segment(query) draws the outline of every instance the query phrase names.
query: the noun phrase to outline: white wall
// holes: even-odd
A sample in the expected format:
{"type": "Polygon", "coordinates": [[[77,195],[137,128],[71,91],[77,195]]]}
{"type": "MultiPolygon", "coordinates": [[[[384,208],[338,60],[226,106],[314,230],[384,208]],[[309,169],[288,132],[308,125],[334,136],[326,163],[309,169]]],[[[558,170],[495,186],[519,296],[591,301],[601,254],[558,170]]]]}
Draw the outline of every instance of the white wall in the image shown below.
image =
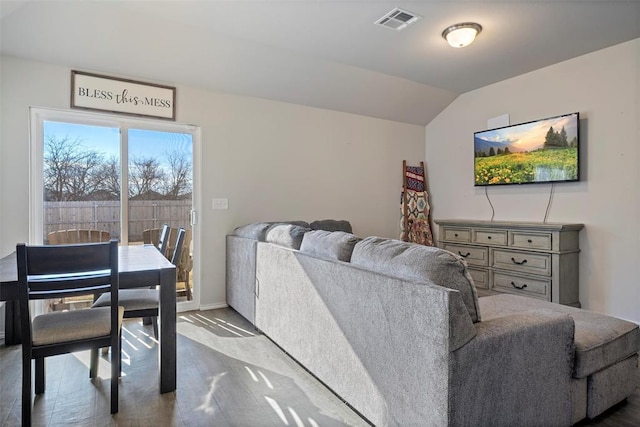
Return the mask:
{"type": "MultiPolygon", "coordinates": [[[[177,85],[177,122],[199,125],[202,130],[202,210],[199,214],[202,233],[202,305],[209,306],[225,303],[225,273],[224,236],[235,227],[253,221],[300,219],[309,221],[330,218],[351,220],[356,234],[398,237],[400,193],[402,182],[402,159],[415,164],[424,158],[425,127],[255,98],[224,94],[177,85]],[[229,210],[211,210],[212,198],[225,197],[229,199],[229,210]]],[[[70,68],[6,57],[1,57],[0,219],[0,257],[14,250],[16,242],[28,240],[28,166],[29,152],[28,106],[68,109],[70,100],[70,68]]]]}
{"type": "MultiPolygon", "coordinates": [[[[640,39],[631,41],[485,87],[462,95],[426,127],[426,157],[434,218],[491,219],[491,211],[482,187],[473,188],[473,132],[487,128],[487,119],[508,113],[513,124],[576,111],[580,112],[581,182],[556,184],[548,222],[572,222],[586,224],[580,236],[580,299],[582,307],[640,322],[640,39]]],[[[495,209],[495,220],[514,220],[539,222],[543,220],[550,192],[550,184],[490,187],[488,192],[495,209]]]]}

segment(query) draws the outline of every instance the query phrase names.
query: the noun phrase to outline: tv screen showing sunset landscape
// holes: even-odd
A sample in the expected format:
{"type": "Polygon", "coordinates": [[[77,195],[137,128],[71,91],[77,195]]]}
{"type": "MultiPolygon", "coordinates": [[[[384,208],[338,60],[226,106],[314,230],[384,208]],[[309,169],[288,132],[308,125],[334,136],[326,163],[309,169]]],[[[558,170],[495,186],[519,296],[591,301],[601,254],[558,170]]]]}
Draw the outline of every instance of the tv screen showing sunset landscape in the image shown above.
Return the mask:
{"type": "Polygon", "coordinates": [[[474,133],[474,184],[478,186],[572,181],[579,180],[578,154],[579,150],[579,112],[511,126],[474,133]]]}

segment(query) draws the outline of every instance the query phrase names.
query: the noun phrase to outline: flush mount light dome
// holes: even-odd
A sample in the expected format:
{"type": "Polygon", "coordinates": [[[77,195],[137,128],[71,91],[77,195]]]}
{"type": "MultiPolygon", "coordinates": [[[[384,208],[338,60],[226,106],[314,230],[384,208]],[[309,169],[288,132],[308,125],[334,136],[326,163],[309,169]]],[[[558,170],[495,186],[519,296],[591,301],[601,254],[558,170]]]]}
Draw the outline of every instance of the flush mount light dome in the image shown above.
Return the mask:
{"type": "Polygon", "coordinates": [[[482,30],[481,25],[471,22],[466,22],[453,25],[445,29],[442,34],[442,37],[446,39],[450,46],[457,48],[465,47],[473,42],[475,38],[482,30]]]}

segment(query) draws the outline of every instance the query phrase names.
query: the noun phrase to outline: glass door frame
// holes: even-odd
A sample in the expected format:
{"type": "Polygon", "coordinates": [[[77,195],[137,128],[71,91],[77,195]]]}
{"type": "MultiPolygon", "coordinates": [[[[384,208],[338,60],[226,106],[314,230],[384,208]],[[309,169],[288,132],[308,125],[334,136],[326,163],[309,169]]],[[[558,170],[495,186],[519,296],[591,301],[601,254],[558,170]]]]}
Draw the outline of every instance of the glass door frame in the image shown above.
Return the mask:
{"type": "MultiPolygon", "coordinates": [[[[193,177],[191,225],[192,229],[192,242],[195,255],[193,266],[193,281],[196,285],[193,289],[193,300],[178,303],[178,312],[198,309],[200,305],[200,260],[201,249],[200,228],[197,220],[200,216],[201,202],[199,195],[201,190],[201,129],[196,126],[156,120],[132,118],[114,115],[57,109],[30,107],[29,117],[30,121],[29,156],[30,175],[29,190],[29,240],[31,244],[43,244],[44,194],[43,190],[44,122],[49,121],[118,128],[120,132],[120,155],[121,171],[126,170],[125,159],[128,159],[128,129],[137,129],[166,132],[177,132],[191,135],[193,147],[192,170],[193,177]]],[[[121,244],[128,244],[128,174],[121,173],[121,196],[120,200],[121,210],[120,222],[121,232],[121,244]]]]}

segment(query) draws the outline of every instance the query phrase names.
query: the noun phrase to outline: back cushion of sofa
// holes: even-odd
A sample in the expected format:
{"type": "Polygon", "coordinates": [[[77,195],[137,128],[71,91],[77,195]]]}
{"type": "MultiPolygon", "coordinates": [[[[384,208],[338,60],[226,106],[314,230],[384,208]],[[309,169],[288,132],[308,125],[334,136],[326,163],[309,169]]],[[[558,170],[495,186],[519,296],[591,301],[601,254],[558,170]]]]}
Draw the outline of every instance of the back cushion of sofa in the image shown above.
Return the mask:
{"type": "Polygon", "coordinates": [[[452,253],[438,248],[378,237],[367,237],[355,245],[351,259],[351,263],[369,270],[404,279],[421,281],[427,279],[438,285],[459,291],[471,318],[474,323],[480,321],[480,316],[477,293],[463,260],[452,253]]]}
{"type": "Polygon", "coordinates": [[[349,221],[343,220],[326,219],[324,220],[320,220],[314,221],[310,223],[310,228],[313,230],[338,231],[340,231],[348,233],[352,233],[352,227],[349,221]]]}
{"type": "Polygon", "coordinates": [[[249,239],[260,241],[265,241],[266,233],[271,224],[267,223],[253,223],[238,227],[233,231],[233,235],[249,239]]]}
{"type": "Polygon", "coordinates": [[[273,225],[286,224],[297,225],[306,228],[310,228],[310,224],[308,222],[301,220],[293,220],[289,221],[282,221],[268,222],[268,224],[273,225]]]}
{"type": "Polygon", "coordinates": [[[304,234],[300,250],[301,252],[327,259],[340,260],[340,261],[349,262],[355,245],[360,239],[352,234],[341,231],[312,230],[304,234]]]}
{"type": "Polygon", "coordinates": [[[265,241],[274,244],[296,250],[300,249],[301,244],[305,233],[311,230],[309,228],[291,224],[276,224],[269,227],[266,233],[265,241]]]}
{"type": "Polygon", "coordinates": [[[309,228],[309,223],[305,221],[297,220],[295,221],[264,222],[252,223],[235,228],[232,235],[249,239],[260,241],[265,241],[267,232],[272,228],[278,225],[288,224],[295,225],[306,228],[309,228]]]}

